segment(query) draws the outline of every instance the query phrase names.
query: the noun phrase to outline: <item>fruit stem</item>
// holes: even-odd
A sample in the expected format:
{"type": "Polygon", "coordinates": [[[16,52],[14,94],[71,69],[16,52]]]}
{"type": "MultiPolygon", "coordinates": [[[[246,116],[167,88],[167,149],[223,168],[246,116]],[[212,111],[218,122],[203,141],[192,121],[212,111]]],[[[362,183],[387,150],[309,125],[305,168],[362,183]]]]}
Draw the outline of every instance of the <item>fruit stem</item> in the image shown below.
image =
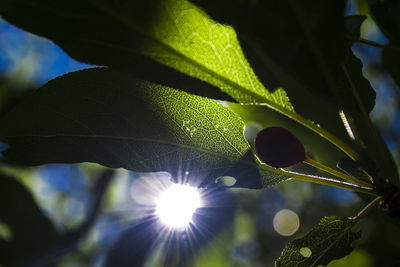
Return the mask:
{"type": "Polygon", "coordinates": [[[343,173],[339,171],[333,169],[314,160],[307,156],[304,162],[314,167],[331,174],[335,176],[339,177],[347,181],[351,182],[360,186],[372,189],[374,188],[373,184],[370,183],[356,178],[343,173]]]}
{"type": "Polygon", "coordinates": [[[299,180],[301,180],[315,183],[329,186],[333,186],[358,192],[375,196],[377,196],[377,194],[372,188],[368,187],[362,187],[351,183],[340,181],[333,179],[317,176],[304,174],[288,171],[281,169],[280,169],[282,173],[283,174],[299,180]]]}
{"type": "Polygon", "coordinates": [[[383,197],[381,196],[379,196],[377,197],[366,205],[354,218],[353,216],[353,220],[358,221],[366,215],[372,210],[379,204],[380,204],[383,199],[383,197]]]}

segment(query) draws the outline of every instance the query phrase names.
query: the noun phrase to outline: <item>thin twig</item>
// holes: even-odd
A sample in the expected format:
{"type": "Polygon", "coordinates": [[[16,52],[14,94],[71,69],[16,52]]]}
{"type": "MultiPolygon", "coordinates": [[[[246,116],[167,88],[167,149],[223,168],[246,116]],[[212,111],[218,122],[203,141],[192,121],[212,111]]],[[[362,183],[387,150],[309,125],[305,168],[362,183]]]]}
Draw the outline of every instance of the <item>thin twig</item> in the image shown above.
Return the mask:
{"type": "Polygon", "coordinates": [[[358,221],[362,218],[377,206],[383,199],[383,197],[381,196],[379,196],[377,197],[366,205],[355,217],[352,218],[356,221],[358,221]]]}

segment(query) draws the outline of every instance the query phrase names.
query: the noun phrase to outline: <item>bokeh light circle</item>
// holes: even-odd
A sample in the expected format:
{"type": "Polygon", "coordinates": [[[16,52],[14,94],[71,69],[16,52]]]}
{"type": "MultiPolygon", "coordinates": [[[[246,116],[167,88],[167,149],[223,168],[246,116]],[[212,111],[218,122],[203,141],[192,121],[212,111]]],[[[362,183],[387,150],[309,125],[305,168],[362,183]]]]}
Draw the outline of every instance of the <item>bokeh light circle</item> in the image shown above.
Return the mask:
{"type": "Polygon", "coordinates": [[[287,209],[283,209],[276,213],[273,220],[273,224],[275,231],[279,234],[283,236],[290,236],[294,234],[298,229],[300,225],[300,223],[298,215],[294,211],[287,209]]]}

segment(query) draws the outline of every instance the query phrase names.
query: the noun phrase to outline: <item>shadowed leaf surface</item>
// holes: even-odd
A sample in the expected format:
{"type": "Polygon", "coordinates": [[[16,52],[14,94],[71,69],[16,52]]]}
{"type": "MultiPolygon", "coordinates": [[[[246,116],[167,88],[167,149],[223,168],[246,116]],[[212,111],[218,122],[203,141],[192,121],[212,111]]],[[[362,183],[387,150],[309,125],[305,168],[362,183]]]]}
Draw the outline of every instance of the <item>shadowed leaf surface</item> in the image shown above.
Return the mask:
{"type": "Polygon", "coordinates": [[[189,180],[196,185],[206,185],[214,182],[217,177],[225,175],[232,175],[239,181],[236,185],[247,187],[260,187],[261,183],[265,186],[281,181],[286,178],[271,171],[266,167],[260,172],[249,145],[243,135],[243,122],[233,111],[213,100],[197,96],[139,79],[130,75],[107,69],[89,69],[60,77],[48,83],[6,115],[0,122],[4,126],[0,131],[1,140],[9,144],[10,148],[3,153],[6,160],[29,165],[60,162],[69,163],[89,161],[116,168],[121,167],[136,171],[169,171],[176,180],[189,180]],[[241,170],[235,174],[240,165],[241,170]]]}
{"type": "Polygon", "coordinates": [[[361,232],[352,232],[351,229],[355,222],[348,218],[342,218],[334,216],[322,218],[320,222],[308,233],[302,238],[292,241],[286,246],[281,255],[277,260],[275,264],[280,267],[287,266],[287,267],[296,266],[312,267],[313,266],[326,265],[332,260],[341,258],[347,255],[353,250],[352,243],[361,237],[361,232]]]}
{"type": "Polygon", "coordinates": [[[367,17],[363,15],[348,15],[350,16],[345,16],[345,31],[346,35],[351,36],[360,36],[360,27],[367,17]]]}
{"type": "Polygon", "coordinates": [[[400,44],[400,5],[399,1],[395,0],[369,0],[368,2],[370,11],[372,16],[373,16],[374,20],[385,35],[389,40],[395,44],[400,44]]]}

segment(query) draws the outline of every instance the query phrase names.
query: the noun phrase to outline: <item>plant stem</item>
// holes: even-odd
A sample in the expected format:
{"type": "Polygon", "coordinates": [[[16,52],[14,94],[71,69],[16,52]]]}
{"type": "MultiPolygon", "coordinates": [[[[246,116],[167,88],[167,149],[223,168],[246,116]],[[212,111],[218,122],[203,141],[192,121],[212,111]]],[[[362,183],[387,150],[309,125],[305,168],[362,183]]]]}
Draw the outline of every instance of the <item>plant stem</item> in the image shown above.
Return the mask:
{"type": "Polygon", "coordinates": [[[329,186],[333,186],[358,192],[375,196],[377,196],[377,195],[373,189],[369,187],[364,187],[358,186],[354,184],[346,182],[344,182],[333,179],[317,176],[312,175],[308,175],[299,173],[288,171],[281,169],[282,174],[289,176],[296,179],[315,183],[329,186]]]}
{"type": "Polygon", "coordinates": [[[333,169],[316,161],[315,161],[307,156],[305,161],[304,162],[314,167],[324,171],[333,175],[341,178],[345,180],[361,186],[364,187],[372,189],[374,188],[373,184],[370,183],[356,178],[343,173],[333,169]]]}
{"type": "Polygon", "coordinates": [[[377,206],[383,199],[383,197],[381,196],[379,196],[377,197],[366,205],[353,219],[356,221],[358,221],[362,218],[377,206]]]}

